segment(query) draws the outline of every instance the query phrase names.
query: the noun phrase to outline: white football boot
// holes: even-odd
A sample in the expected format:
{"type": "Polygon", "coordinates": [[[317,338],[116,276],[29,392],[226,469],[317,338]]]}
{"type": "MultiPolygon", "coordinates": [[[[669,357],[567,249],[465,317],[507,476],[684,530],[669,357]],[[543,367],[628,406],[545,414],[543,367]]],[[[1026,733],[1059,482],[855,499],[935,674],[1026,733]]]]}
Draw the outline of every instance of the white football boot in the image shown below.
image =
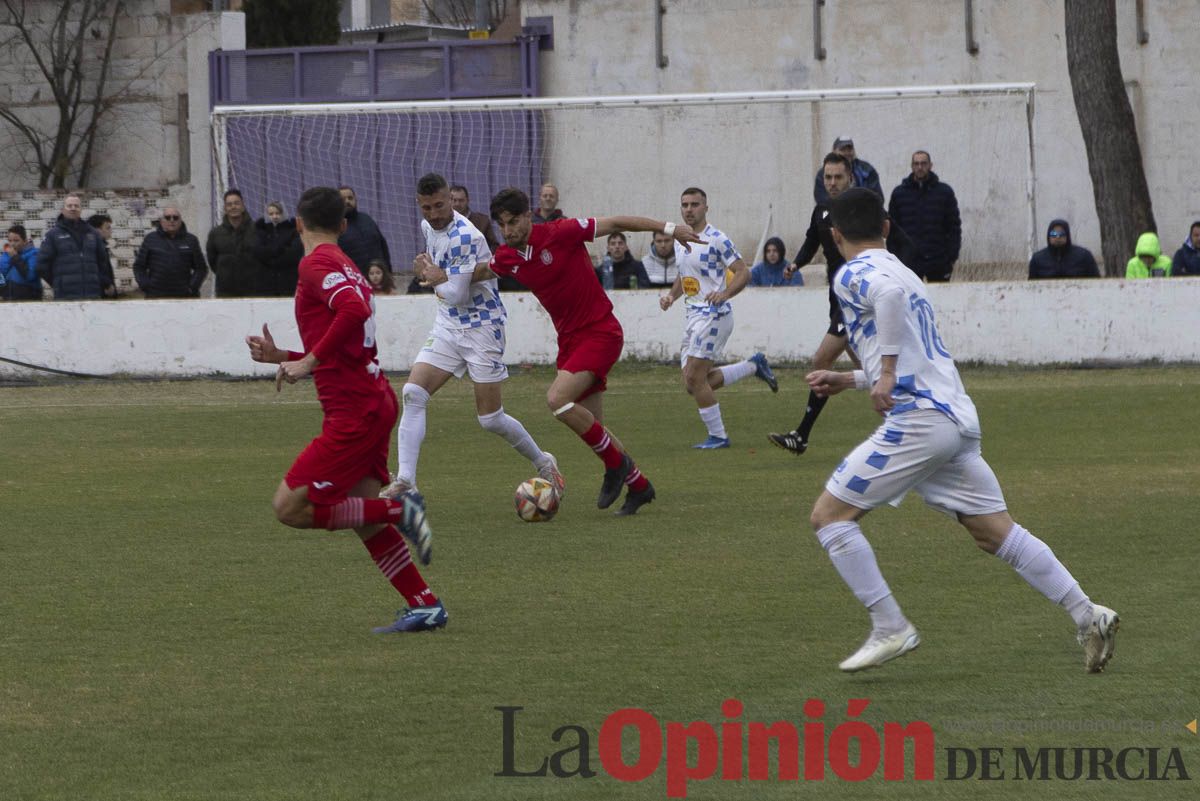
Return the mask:
{"type": "Polygon", "coordinates": [[[1077,641],[1084,649],[1085,669],[1090,673],[1101,673],[1112,657],[1115,649],[1115,637],[1119,627],[1119,616],[1114,610],[1094,603],[1092,611],[1091,621],[1077,632],[1077,641]]]}
{"type": "Polygon", "coordinates": [[[920,635],[912,623],[907,623],[904,629],[894,634],[880,634],[873,631],[864,644],[852,655],[840,663],[839,668],[846,672],[854,672],[877,666],[904,655],[918,647],[920,643],[920,635]]]}

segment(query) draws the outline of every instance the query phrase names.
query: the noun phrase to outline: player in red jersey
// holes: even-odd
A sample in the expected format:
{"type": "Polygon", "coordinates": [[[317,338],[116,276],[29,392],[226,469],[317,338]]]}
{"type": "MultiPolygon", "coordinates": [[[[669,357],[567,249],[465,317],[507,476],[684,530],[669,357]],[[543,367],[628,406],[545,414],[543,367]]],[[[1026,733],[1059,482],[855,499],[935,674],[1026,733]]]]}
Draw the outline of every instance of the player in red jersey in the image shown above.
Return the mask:
{"type": "Polygon", "coordinates": [[[274,495],[273,506],[278,521],[295,528],[354,529],[377,565],[409,605],[392,624],[375,629],[376,633],[432,630],[447,625],[446,609],[425,583],[413,561],[405,537],[413,543],[424,565],[431,560],[431,536],[421,497],[413,491],[395,500],[377,498],[380,487],[388,480],[387,459],[392,430],[398,415],[398,402],[376,359],[374,303],[369,283],[336,244],[345,225],[343,200],[337,189],[316,186],[304,192],[297,208],[297,226],[304,247],[295,299],[295,315],[305,353],[278,349],[265,323],[262,336],[246,337],[253,361],[278,364],[276,389],[312,373],[324,416],[321,434],[298,456],[274,495]]]}
{"type": "MultiPolygon", "coordinates": [[[[496,276],[511,276],[531,290],[550,315],[558,335],[557,375],[547,393],[547,403],[554,416],[573,430],[603,460],[606,470],[597,503],[600,509],[608,508],[619,496],[623,485],[630,487],[623,505],[615,514],[631,515],[655,498],[655,491],[616,437],[602,425],[602,397],[608,372],[619,357],[623,346],[623,332],[612,305],[595,274],[585,243],[618,231],[664,232],[686,246],[700,241],[687,225],[629,216],[581,219],[564,219],[533,225],[528,196],[517,188],[507,188],[491,199],[491,217],[498,222],[506,244],[498,248],[489,267],[477,267],[474,281],[496,276]]],[[[428,264],[421,275],[432,286],[447,280],[444,271],[428,264]]]]}

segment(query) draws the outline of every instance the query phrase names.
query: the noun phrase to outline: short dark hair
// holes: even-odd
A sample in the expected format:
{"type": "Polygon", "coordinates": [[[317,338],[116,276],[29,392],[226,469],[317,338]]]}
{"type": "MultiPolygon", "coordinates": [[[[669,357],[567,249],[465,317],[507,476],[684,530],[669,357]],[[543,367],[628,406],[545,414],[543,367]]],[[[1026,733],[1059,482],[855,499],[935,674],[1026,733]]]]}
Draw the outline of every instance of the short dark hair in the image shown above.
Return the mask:
{"type": "Polygon", "coordinates": [[[338,234],[345,214],[345,204],[338,189],[330,187],[311,187],[303,193],[297,205],[297,215],[307,230],[338,234]]]}
{"type": "Polygon", "coordinates": [[[449,192],[462,192],[469,200],[469,192],[465,186],[458,184],[454,184],[449,187],[449,192]]]}
{"type": "Polygon", "coordinates": [[[228,199],[228,197],[232,196],[236,196],[244,201],[244,198],[242,194],[239,190],[235,188],[231,188],[223,194],[223,201],[228,199]]]}
{"type": "Polygon", "coordinates": [[[707,196],[706,192],[702,189],[697,187],[692,186],[687,188],[681,192],[681,197],[686,195],[693,194],[699,194],[706,202],[707,196]]]}
{"type": "Polygon", "coordinates": [[[1192,230],[1193,230],[1200,226],[1200,220],[1197,220],[1192,223],[1189,229],[1189,235],[1192,230]]]}
{"type": "Polygon", "coordinates": [[[846,169],[847,173],[851,173],[852,169],[852,165],[850,160],[838,152],[834,151],[829,153],[823,158],[822,169],[827,165],[836,163],[843,165],[846,169]]]}
{"type": "Polygon", "coordinates": [[[493,197],[490,204],[490,215],[493,220],[499,221],[499,216],[503,211],[515,216],[519,216],[530,211],[530,203],[529,198],[521,189],[514,187],[509,187],[502,190],[493,197]]]}
{"type": "Polygon", "coordinates": [[[924,150],[915,150],[912,155],[914,157],[919,154],[924,155],[927,159],[931,161],[931,156],[929,152],[924,150]]]}
{"type": "Polygon", "coordinates": [[[830,204],[831,223],[847,241],[860,242],[883,238],[885,215],[882,198],[871,190],[859,186],[848,190],[832,200],[830,204]]]}
{"type": "Polygon", "coordinates": [[[25,226],[18,224],[14,224],[7,229],[7,233],[16,233],[21,239],[26,240],[29,238],[25,226]]]}
{"type": "Polygon", "coordinates": [[[417,194],[423,196],[429,196],[437,193],[442,190],[447,188],[447,182],[444,177],[436,173],[427,173],[418,180],[416,186],[417,194]]]}
{"type": "Polygon", "coordinates": [[[338,186],[339,193],[343,190],[348,190],[353,193],[356,194],[355,190],[351,186],[344,184],[338,186]]]}
{"type": "Polygon", "coordinates": [[[113,222],[111,217],[106,214],[95,214],[88,218],[87,223],[93,228],[99,229],[103,225],[107,223],[111,224],[113,222]]]}
{"type": "Polygon", "coordinates": [[[614,239],[618,239],[622,241],[627,243],[627,239],[624,233],[619,231],[615,231],[607,236],[607,241],[611,241],[614,239]]]}

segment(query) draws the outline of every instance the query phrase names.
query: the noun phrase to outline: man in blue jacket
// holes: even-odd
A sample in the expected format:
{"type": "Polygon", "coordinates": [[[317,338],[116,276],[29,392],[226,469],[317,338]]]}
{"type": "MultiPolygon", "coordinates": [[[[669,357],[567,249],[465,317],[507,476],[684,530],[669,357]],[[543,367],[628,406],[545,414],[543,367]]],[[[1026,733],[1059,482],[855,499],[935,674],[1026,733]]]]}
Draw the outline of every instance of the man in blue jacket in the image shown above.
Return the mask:
{"type": "Polygon", "coordinates": [[[1188,237],[1174,255],[1171,272],[1171,277],[1186,276],[1200,276],[1200,220],[1192,223],[1188,237]]]}
{"type": "Polygon", "coordinates": [[[1053,219],[1049,225],[1047,232],[1047,247],[1034,253],[1029,263],[1028,279],[1074,278],[1099,277],[1099,271],[1093,255],[1088,249],[1072,244],[1070,229],[1068,222],[1062,219],[1053,219]]]}
{"type": "Polygon", "coordinates": [[[941,182],[932,169],[932,161],[928,152],[919,150],[913,153],[911,163],[912,172],[892,192],[888,210],[891,220],[902,227],[914,244],[912,259],[904,263],[927,282],[948,282],[961,249],[961,222],[956,196],[950,185],[941,182]]]}
{"type": "Polygon", "coordinates": [[[93,299],[115,295],[115,285],[111,263],[101,234],[81,218],[82,204],[79,195],[71,194],[64,199],[63,209],[54,226],[47,231],[38,254],[38,274],[53,290],[55,300],[70,300],[93,299]]]}
{"type": "Polygon", "coordinates": [[[38,250],[28,238],[26,229],[18,224],[9,227],[0,260],[0,293],[5,299],[17,301],[41,300],[43,294],[42,285],[37,270],[37,262],[38,250]]]}

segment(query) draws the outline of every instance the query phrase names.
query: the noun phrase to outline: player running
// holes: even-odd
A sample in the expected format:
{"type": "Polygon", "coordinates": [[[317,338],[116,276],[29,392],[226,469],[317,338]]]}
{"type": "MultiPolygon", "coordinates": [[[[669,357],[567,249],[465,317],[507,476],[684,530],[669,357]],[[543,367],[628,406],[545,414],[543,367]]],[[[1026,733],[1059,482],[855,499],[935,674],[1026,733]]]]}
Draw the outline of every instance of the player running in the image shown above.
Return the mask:
{"type": "Polygon", "coordinates": [[[375,336],[374,303],[369,283],[336,244],[345,224],[343,199],[336,188],[318,187],[305,190],[297,208],[297,225],[304,247],[295,299],[295,315],[305,353],[278,349],[265,323],[262,335],[245,338],[253,361],[278,364],[276,389],[312,373],[323,413],[322,433],[298,456],[275,493],[273,507],[278,521],[295,528],[354,529],[379,568],[409,605],[392,624],[374,629],[375,633],[424,631],[445,626],[448,619],[443,603],[431,592],[413,561],[405,537],[414,544],[424,565],[431,561],[431,534],[420,495],[412,491],[395,500],[376,497],[387,474],[388,445],[398,412],[396,396],[378,366],[375,336]]]}
{"type": "MultiPolygon", "coordinates": [[[[829,203],[852,185],[853,177],[851,162],[843,155],[834,151],[823,159],[824,185],[830,200],[816,205],[813,211],[805,240],[793,263],[785,269],[785,275],[789,277],[812,259],[818,250],[822,250],[826,261],[826,273],[829,286],[829,327],[812,358],[813,370],[830,369],[847,348],[846,332],[841,310],[834,292],[833,277],[845,261],[833,240],[829,218],[829,203]]],[[[799,456],[806,451],[811,431],[827,400],[810,391],[804,415],[796,429],[783,433],[769,433],[769,440],[777,446],[799,456]]],[[[887,249],[903,263],[911,256],[912,242],[900,227],[892,222],[886,240],[887,249]]]]}
{"type": "MultiPolygon", "coordinates": [[[[495,195],[490,204],[491,217],[498,223],[506,244],[499,247],[489,268],[479,266],[474,280],[509,275],[528,287],[550,315],[558,335],[557,374],[547,393],[547,403],[554,416],[574,431],[599,457],[607,468],[596,504],[603,510],[613,504],[625,485],[630,489],[617,515],[631,515],[655,498],[655,490],[614,435],[603,426],[602,398],[607,375],[623,348],[623,332],[612,305],[595,274],[585,243],[618,231],[665,232],[684,245],[701,241],[688,227],[641,217],[569,218],[533,225],[528,196],[517,188],[508,188],[495,195]]],[[[422,277],[434,287],[448,280],[446,272],[435,265],[425,264],[422,277]]]]}
{"type": "Polygon", "coordinates": [[[871,510],[888,503],[896,505],[913,489],[932,507],[956,518],[971,534],[979,548],[1007,562],[1030,585],[1072,615],[1088,672],[1101,672],[1113,654],[1119,619],[1116,611],[1092,602],[1063,564],[1043,541],[1012,520],[995,474],[981,455],[981,432],[977,412],[938,333],[934,312],[921,280],[883,247],[888,226],[880,197],[869,189],[849,189],[830,203],[834,239],[846,261],[835,277],[835,291],[845,317],[850,346],[862,361],[863,370],[851,372],[814,371],[807,376],[811,388],[822,398],[850,388],[869,389],[873,406],[884,418],[884,423],[843,461],[830,477],[811,514],[812,525],[839,574],[869,612],[873,629],[865,643],[839,666],[848,673],[883,664],[916,648],[921,641],[917,630],[904,615],[880,571],[873,552],[857,522],[871,510]]]}
{"type": "Polygon", "coordinates": [[[773,392],[778,392],[778,385],[764,353],[755,353],[750,359],[719,367],[713,367],[733,329],[733,312],[729,300],[748,284],[750,273],[730,238],[707,222],[707,196],[703,189],[689,186],[681,195],[681,213],[684,221],[705,240],[705,246],[687,250],[676,245],[676,260],[680,270],[672,287],[660,297],[660,308],[666,312],[680,296],[685,296],[686,324],[681,347],[681,364],[685,389],[696,401],[699,415],[707,430],[707,439],[692,447],[705,450],[728,448],[730,443],[715,395],[716,390],[753,375],[766,382],[773,392]],[[727,271],[732,272],[732,281],[727,283],[727,271]]]}
{"type": "Polygon", "coordinates": [[[477,418],[481,427],[503,438],[533,464],[538,473],[561,494],[566,486],[553,455],[542,451],[520,422],[504,412],[501,387],[508,374],[504,361],[506,312],[494,279],[476,282],[473,276],[477,265],[487,265],[492,255],[481,232],[451,207],[448,184],[442,176],[431,172],[417,182],[417,203],[424,219],[420,225],[426,241],[426,251],[415,258],[414,269],[419,275],[426,265],[436,264],[448,278],[434,289],[438,302],[434,326],[415,360],[409,377],[402,389],[403,412],[397,432],[398,467],[394,481],[380,493],[381,497],[397,498],[415,487],[417,462],[426,430],[426,407],[431,397],[451,378],[469,373],[474,389],[477,418]]]}

